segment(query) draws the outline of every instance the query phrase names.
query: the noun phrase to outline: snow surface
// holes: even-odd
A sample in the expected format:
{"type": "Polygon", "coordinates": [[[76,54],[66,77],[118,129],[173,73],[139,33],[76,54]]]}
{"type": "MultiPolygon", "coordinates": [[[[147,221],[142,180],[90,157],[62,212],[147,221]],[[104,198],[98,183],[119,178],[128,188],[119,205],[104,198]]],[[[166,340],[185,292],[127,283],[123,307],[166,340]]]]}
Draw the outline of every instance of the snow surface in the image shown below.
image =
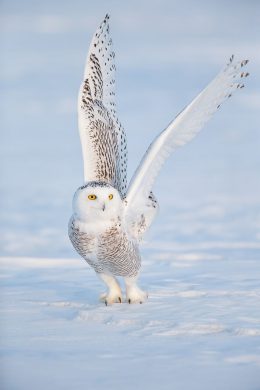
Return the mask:
{"type": "Polygon", "coordinates": [[[260,131],[260,93],[259,2],[236,0],[212,2],[204,0],[147,0],[130,2],[70,0],[36,2],[32,0],[4,0],[1,5],[1,50],[5,54],[1,64],[0,80],[1,118],[1,207],[0,211],[1,277],[1,390],[51,389],[102,390],[106,389],[229,390],[260,390],[260,131]],[[74,251],[67,237],[67,225],[71,212],[71,199],[76,188],[82,184],[83,170],[77,125],[76,104],[87,48],[94,30],[108,11],[111,15],[111,27],[116,53],[119,116],[127,132],[129,147],[129,179],[150,142],[172,119],[218,72],[233,52],[238,59],[249,58],[249,76],[245,87],[225,104],[203,132],[190,144],[181,149],[167,162],[155,188],[161,211],[142,248],[143,264],[140,285],[149,292],[149,300],[143,305],[117,304],[108,308],[97,300],[104,287],[94,273],[74,251]]]}
{"type": "MultiPolygon", "coordinates": [[[[176,241],[166,237],[180,225],[178,221],[188,218],[186,209],[172,220],[166,218],[168,225],[157,226],[156,237],[167,235],[162,241],[155,237],[143,246],[143,269],[140,284],[149,291],[149,300],[143,305],[116,304],[108,307],[97,301],[103,286],[92,270],[79,257],[74,259],[22,257],[2,257],[0,261],[2,272],[3,299],[1,307],[2,329],[2,389],[9,389],[111,389],[115,387],[129,389],[169,389],[256,390],[260,388],[260,264],[259,259],[260,241],[223,240],[220,236],[221,229],[215,229],[214,238],[182,242],[179,235],[176,241]]],[[[200,216],[201,228],[210,226],[209,219],[210,211],[216,216],[216,208],[207,206],[195,211],[200,216]]],[[[194,218],[190,212],[189,221],[194,218]]],[[[225,231],[225,222],[221,228],[225,231]]]]}

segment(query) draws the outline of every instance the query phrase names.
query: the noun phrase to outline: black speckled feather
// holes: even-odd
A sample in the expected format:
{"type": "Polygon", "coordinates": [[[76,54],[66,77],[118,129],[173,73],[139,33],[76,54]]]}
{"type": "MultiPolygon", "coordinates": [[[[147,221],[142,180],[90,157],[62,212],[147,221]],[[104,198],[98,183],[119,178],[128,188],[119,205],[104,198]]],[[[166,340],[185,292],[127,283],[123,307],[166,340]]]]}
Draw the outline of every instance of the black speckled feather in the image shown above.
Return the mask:
{"type": "Polygon", "coordinates": [[[80,89],[78,106],[79,124],[84,164],[84,175],[85,181],[103,181],[108,183],[117,189],[124,198],[127,186],[127,144],[125,132],[116,115],[115,92],[115,65],[114,61],[115,55],[112,46],[112,41],[109,35],[109,16],[107,15],[95,34],[92,40],[89,51],[84,76],[84,80],[80,89]]]}

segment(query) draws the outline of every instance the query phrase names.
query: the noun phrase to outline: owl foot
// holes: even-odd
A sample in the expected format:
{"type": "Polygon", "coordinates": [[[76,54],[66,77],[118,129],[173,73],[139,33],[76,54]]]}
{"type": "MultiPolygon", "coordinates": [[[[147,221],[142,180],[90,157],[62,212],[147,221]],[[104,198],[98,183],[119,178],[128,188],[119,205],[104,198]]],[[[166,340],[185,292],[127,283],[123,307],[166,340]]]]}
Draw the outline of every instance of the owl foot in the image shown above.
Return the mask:
{"type": "Polygon", "coordinates": [[[110,305],[114,303],[121,303],[122,301],[122,295],[121,288],[117,280],[114,276],[108,274],[102,273],[98,273],[99,276],[103,281],[106,285],[108,289],[108,292],[106,293],[101,294],[100,299],[103,302],[107,305],[110,305]]]}
{"type": "Polygon", "coordinates": [[[109,293],[102,293],[100,296],[100,301],[105,303],[106,306],[115,303],[122,303],[122,296],[118,294],[111,294],[111,292],[109,293]]]}
{"type": "Polygon", "coordinates": [[[141,304],[147,300],[148,296],[147,292],[144,291],[139,288],[140,287],[135,286],[132,288],[128,288],[127,291],[127,302],[130,304],[138,303],[141,304]]]}
{"type": "Polygon", "coordinates": [[[147,292],[144,291],[140,289],[137,285],[138,274],[137,276],[131,277],[125,277],[126,293],[126,301],[130,304],[134,303],[138,303],[141,304],[147,300],[148,296],[147,292]]]}

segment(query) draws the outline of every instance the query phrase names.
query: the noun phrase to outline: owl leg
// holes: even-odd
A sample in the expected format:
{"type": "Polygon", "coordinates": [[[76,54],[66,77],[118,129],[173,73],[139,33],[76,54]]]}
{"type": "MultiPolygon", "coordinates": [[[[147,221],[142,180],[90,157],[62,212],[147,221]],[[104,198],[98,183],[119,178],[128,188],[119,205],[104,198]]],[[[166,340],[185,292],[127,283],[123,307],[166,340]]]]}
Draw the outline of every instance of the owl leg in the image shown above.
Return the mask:
{"type": "Polygon", "coordinates": [[[137,280],[138,276],[135,277],[128,277],[124,278],[126,287],[126,299],[129,304],[132,303],[138,303],[142,304],[148,297],[148,293],[140,289],[137,285],[137,280]]]}
{"type": "Polygon", "coordinates": [[[106,285],[108,289],[107,293],[101,294],[100,299],[101,301],[105,302],[106,305],[116,303],[121,303],[122,301],[122,294],[120,286],[117,280],[114,276],[108,274],[102,273],[97,273],[97,274],[106,285]]]}

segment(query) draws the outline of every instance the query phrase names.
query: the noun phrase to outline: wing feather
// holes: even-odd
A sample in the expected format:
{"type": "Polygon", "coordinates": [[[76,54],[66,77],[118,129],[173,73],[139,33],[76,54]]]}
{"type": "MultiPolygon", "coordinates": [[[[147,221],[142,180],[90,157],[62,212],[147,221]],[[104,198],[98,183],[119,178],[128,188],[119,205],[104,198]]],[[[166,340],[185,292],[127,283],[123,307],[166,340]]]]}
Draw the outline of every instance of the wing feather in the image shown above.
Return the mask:
{"type": "Polygon", "coordinates": [[[115,91],[115,54],[113,49],[109,31],[109,16],[107,15],[97,30],[91,42],[87,58],[84,74],[84,79],[79,91],[78,106],[78,116],[79,128],[84,164],[84,181],[103,181],[107,182],[119,190],[122,196],[125,196],[127,184],[127,149],[126,136],[124,130],[119,121],[116,114],[115,91]]]}
{"type": "Polygon", "coordinates": [[[240,80],[249,75],[247,72],[243,72],[241,68],[247,64],[248,60],[235,63],[233,55],[226,66],[208,86],[186,107],[152,143],[145,154],[132,179],[129,185],[126,198],[127,203],[126,212],[131,213],[135,213],[143,209],[156,178],[164,162],[174,150],[193,139],[224,101],[230,97],[235,90],[245,87],[240,80]]]}

